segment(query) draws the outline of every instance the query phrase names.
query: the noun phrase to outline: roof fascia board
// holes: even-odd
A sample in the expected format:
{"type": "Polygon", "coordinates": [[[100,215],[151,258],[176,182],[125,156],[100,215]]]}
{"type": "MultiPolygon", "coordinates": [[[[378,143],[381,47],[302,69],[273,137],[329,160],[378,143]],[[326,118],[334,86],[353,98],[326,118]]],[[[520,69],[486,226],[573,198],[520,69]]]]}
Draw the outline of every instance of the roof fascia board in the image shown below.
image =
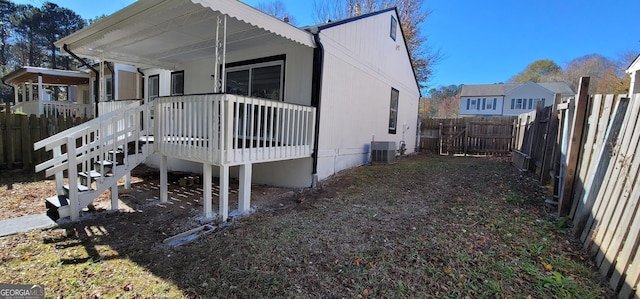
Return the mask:
{"type": "MultiPolygon", "coordinates": [[[[396,10],[395,7],[391,7],[393,8],[389,8],[382,10],[373,12],[353,17],[340,20],[333,22],[317,25],[318,29],[322,30],[341,25],[362,19],[392,11],[396,10]]],[[[398,17],[397,13],[396,12],[396,17],[398,17]]]]}
{"type": "Polygon", "coordinates": [[[176,5],[173,0],[140,0],[109,16],[102,18],[93,24],[78,31],[55,42],[56,47],[61,48],[66,43],[71,50],[78,48],[82,43],[86,43],[100,39],[107,33],[135,22],[147,16],[155,14],[164,10],[172,5],[176,5]]]}
{"type": "Polygon", "coordinates": [[[296,27],[258,10],[240,1],[189,0],[192,2],[227,15],[236,19],[283,37],[312,48],[316,47],[312,34],[302,29],[296,27]]]}

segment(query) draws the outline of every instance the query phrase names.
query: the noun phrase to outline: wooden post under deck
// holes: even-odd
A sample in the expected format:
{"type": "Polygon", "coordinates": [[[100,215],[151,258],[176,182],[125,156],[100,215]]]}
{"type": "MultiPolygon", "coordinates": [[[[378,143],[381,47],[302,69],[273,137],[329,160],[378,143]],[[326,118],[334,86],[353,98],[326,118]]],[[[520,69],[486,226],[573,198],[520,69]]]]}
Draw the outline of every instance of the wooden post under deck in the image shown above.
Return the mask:
{"type": "Polygon", "coordinates": [[[212,211],[212,165],[204,163],[203,166],[203,214],[206,219],[211,218],[213,214],[212,211]]]}
{"type": "Polygon", "coordinates": [[[228,200],[229,194],[229,166],[225,165],[218,166],[220,170],[220,174],[219,191],[220,189],[219,198],[219,221],[222,223],[227,221],[229,210],[228,200]]]}
{"type": "Polygon", "coordinates": [[[167,203],[168,201],[168,179],[167,160],[167,156],[165,155],[161,155],[160,162],[160,199],[161,203],[167,203]]]}
{"type": "Polygon", "coordinates": [[[251,188],[252,164],[244,164],[239,166],[239,181],[238,204],[238,211],[241,213],[246,212],[250,210],[251,188]]]}
{"type": "Polygon", "coordinates": [[[110,187],[111,201],[111,209],[114,210],[118,210],[119,208],[118,197],[118,186],[117,181],[115,184],[110,187]]]}

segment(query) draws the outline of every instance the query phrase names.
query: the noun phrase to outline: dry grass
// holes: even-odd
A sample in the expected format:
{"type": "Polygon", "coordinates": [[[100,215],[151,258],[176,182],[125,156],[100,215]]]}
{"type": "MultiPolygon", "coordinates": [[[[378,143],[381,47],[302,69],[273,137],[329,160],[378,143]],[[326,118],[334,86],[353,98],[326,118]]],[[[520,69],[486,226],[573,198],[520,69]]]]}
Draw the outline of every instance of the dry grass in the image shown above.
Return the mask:
{"type": "Polygon", "coordinates": [[[165,208],[140,197],[129,203],[137,206],[129,213],[100,213],[81,222],[65,224],[59,228],[0,238],[0,253],[4,270],[0,276],[0,281],[8,283],[43,283],[48,296],[79,297],[304,297],[383,298],[387,297],[488,298],[580,298],[613,297],[582,253],[574,247],[564,226],[544,210],[541,189],[519,175],[504,160],[485,158],[456,158],[418,155],[391,165],[366,166],[345,172],[325,183],[322,188],[259,204],[258,211],[187,245],[174,248],[163,245],[161,241],[193,224],[199,210],[195,207],[186,213],[184,201],[165,208]]]}

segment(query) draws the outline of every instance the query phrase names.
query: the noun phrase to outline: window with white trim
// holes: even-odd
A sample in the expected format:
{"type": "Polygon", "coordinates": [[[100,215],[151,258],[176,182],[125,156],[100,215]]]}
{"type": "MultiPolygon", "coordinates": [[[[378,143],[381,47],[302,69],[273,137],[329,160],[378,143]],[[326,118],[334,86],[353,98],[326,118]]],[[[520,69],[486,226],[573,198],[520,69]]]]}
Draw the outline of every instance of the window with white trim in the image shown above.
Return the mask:
{"type": "Polygon", "coordinates": [[[113,92],[112,85],[112,77],[106,77],[105,80],[105,89],[106,99],[104,100],[108,100],[108,101],[113,99],[113,95],[112,90],[113,92]]]}
{"type": "Polygon", "coordinates": [[[151,100],[159,96],[159,75],[153,75],[148,77],[148,99],[151,100]]]}
{"type": "Polygon", "coordinates": [[[389,123],[389,131],[387,131],[391,134],[396,134],[397,128],[398,107],[399,97],[399,92],[397,89],[393,88],[391,90],[390,106],[389,123]]]}
{"type": "Polygon", "coordinates": [[[178,71],[176,72],[172,72],[171,75],[171,95],[183,95],[184,93],[184,71],[178,71]]]}
{"type": "Polygon", "coordinates": [[[392,40],[396,41],[397,31],[398,23],[395,17],[393,16],[391,16],[390,32],[390,36],[392,40]]]}
{"type": "Polygon", "coordinates": [[[277,60],[268,62],[239,66],[226,69],[226,93],[262,98],[283,101],[283,94],[284,70],[284,60],[277,60]]]}

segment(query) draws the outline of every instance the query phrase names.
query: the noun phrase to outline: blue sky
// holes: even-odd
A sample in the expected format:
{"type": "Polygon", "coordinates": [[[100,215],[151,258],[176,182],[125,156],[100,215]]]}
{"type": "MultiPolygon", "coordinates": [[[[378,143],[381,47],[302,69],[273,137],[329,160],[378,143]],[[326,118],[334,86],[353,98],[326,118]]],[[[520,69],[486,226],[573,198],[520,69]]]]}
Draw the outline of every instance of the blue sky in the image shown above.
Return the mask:
{"type": "MultiPolygon", "coordinates": [[[[614,59],[626,52],[640,53],[640,26],[635,15],[640,9],[640,0],[538,0],[534,1],[514,0],[424,0],[424,8],[432,13],[421,27],[430,45],[442,52],[443,58],[435,68],[435,75],[429,83],[431,87],[453,84],[477,84],[503,82],[524,69],[529,63],[541,59],[551,59],[562,67],[572,59],[595,53],[614,59]]],[[[73,10],[84,18],[93,18],[102,14],[110,14],[130,4],[133,0],[52,0],[59,5],[73,10]]],[[[299,25],[314,24],[312,0],[282,0],[299,25]]],[[[43,0],[13,0],[17,3],[28,3],[38,6],[42,6],[43,0]]],[[[252,6],[268,0],[242,0],[252,6]]]]}

